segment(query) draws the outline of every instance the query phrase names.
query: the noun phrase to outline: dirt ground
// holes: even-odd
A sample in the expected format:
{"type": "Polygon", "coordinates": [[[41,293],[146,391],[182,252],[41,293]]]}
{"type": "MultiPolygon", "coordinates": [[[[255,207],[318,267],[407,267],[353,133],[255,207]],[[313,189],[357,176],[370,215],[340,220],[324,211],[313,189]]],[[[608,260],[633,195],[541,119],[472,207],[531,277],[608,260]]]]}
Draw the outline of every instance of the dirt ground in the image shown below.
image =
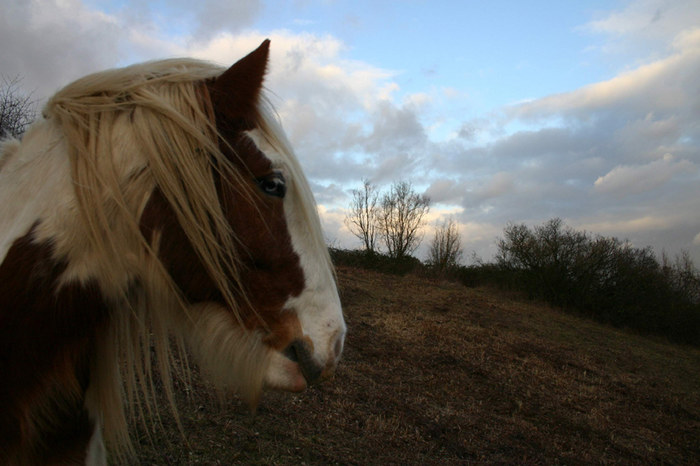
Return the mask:
{"type": "Polygon", "coordinates": [[[601,325],[485,288],[470,289],[454,283],[413,276],[399,277],[341,266],[337,273],[349,331],[344,356],[335,378],[300,394],[266,393],[255,415],[233,395],[222,402],[198,379],[191,392],[179,392],[181,417],[186,436],[184,440],[163,407],[164,430],[149,436],[139,434],[139,464],[177,465],[184,464],[560,464],[696,464],[700,458],[700,349],[678,346],[601,325]]]}

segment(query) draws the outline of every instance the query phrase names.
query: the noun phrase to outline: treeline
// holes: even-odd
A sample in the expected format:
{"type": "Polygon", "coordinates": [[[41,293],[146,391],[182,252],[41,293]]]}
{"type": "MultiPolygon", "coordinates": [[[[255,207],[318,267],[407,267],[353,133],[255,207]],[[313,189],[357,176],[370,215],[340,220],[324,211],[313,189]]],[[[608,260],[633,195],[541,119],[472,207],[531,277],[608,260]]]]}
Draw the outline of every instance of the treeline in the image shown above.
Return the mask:
{"type": "Polygon", "coordinates": [[[610,324],[634,328],[645,332],[661,334],[679,342],[700,344],[700,276],[686,253],[671,262],[665,257],[659,262],[650,248],[638,248],[618,239],[589,234],[566,227],[560,219],[553,219],[543,225],[532,228],[522,225],[510,225],[505,228],[503,238],[498,241],[497,269],[502,272],[503,284],[525,292],[531,297],[544,300],[554,305],[581,313],[610,324]]]}
{"type": "Polygon", "coordinates": [[[428,275],[439,275],[459,281],[467,286],[488,285],[520,292],[532,299],[542,300],[570,312],[585,315],[601,322],[664,336],[675,342],[700,345],[700,274],[686,253],[671,261],[665,256],[659,261],[650,248],[637,248],[622,240],[577,231],[564,225],[560,219],[553,219],[533,229],[522,224],[510,224],[504,230],[503,238],[497,241],[498,252],[494,262],[476,264],[468,266],[454,265],[446,269],[430,262],[425,264],[412,257],[404,257],[399,260],[375,252],[331,250],[335,263],[374,269],[389,273],[405,274],[410,272],[428,275]]]}

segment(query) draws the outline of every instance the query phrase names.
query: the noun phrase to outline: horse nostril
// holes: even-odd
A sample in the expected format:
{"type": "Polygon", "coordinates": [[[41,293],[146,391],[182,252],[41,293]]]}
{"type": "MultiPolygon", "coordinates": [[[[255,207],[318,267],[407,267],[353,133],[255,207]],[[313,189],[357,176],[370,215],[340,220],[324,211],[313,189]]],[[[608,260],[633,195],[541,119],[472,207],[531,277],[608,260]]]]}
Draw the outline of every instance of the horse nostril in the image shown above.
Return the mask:
{"type": "Polygon", "coordinates": [[[295,340],[296,341],[293,342],[283,351],[283,355],[293,362],[299,362],[299,357],[297,348],[299,342],[295,340]]]}
{"type": "Polygon", "coordinates": [[[295,340],[283,351],[283,355],[292,361],[297,363],[302,373],[308,384],[310,384],[316,381],[320,378],[323,369],[314,359],[310,345],[306,342],[302,340],[295,340]]]}

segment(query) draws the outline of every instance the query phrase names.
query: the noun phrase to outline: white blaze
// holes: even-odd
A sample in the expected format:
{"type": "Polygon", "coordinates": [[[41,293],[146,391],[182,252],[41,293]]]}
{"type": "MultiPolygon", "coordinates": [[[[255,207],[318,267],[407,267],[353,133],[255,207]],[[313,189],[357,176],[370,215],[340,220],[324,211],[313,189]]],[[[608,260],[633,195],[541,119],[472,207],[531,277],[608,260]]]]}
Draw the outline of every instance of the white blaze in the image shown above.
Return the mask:
{"type": "MultiPolygon", "coordinates": [[[[287,181],[287,194],[284,199],[285,216],[293,248],[299,257],[305,280],[305,287],[299,296],[289,299],[284,307],[295,311],[300,322],[304,337],[308,337],[313,344],[313,357],[318,366],[328,372],[332,371],[339,359],[342,352],[346,329],[332,267],[327,251],[314,201],[307,183],[299,167],[291,157],[286,158],[269,143],[257,129],[248,133],[257,146],[272,162],[274,167],[282,171],[287,181]]],[[[280,354],[273,358],[266,379],[271,386],[294,389],[298,381],[298,369],[280,354]]]]}

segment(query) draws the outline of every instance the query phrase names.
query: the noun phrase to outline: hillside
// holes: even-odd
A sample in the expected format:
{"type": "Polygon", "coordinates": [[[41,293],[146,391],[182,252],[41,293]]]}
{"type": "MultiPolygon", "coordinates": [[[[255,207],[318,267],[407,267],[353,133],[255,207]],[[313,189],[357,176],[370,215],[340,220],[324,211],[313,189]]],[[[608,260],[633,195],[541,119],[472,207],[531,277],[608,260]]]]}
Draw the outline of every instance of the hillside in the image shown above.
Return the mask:
{"type": "Polygon", "coordinates": [[[298,395],[267,393],[254,417],[235,397],[219,402],[196,381],[197,392],[188,400],[182,393],[181,413],[189,445],[188,450],[172,421],[164,415],[165,433],[142,439],[140,464],[433,464],[506,463],[547,464],[619,463],[694,464],[700,456],[700,349],[673,345],[612,329],[532,303],[524,303],[489,289],[470,289],[456,284],[412,276],[398,277],[359,269],[340,267],[338,277],[349,330],[344,358],[334,379],[298,395]]]}

